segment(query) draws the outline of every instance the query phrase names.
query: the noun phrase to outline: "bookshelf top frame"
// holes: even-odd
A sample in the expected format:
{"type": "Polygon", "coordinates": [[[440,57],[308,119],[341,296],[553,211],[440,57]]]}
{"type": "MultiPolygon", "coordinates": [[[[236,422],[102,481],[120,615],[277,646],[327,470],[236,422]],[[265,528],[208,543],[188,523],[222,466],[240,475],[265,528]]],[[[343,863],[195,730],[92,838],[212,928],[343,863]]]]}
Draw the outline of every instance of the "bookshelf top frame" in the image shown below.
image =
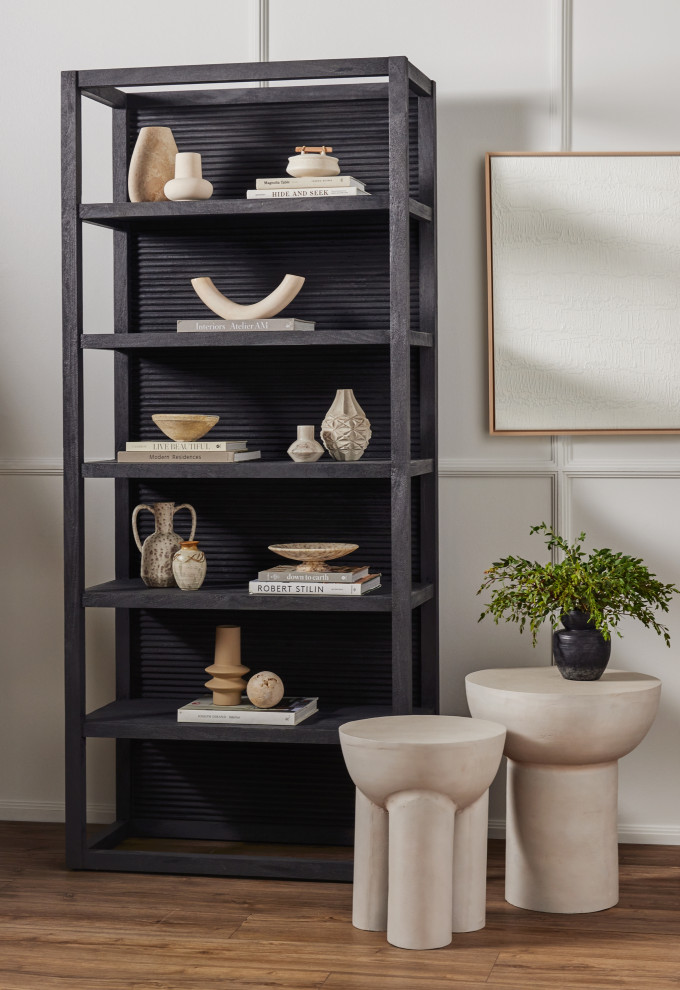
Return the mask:
{"type": "MultiPolygon", "coordinates": [[[[305,79],[315,80],[366,79],[376,78],[381,82],[394,73],[406,73],[410,91],[419,96],[432,96],[433,82],[403,56],[374,58],[260,62],[202,65],[143,67],[96,70],[83,70],[76,73],[77,85],[82,95],[115,108],[130,107],[138,94],[129,94],[119,87],[134,87],[223,84],[228,83],[276,82],[305,79]]],[[[181,101],[182,91],[175,91],[172,95],[181,101]]],[[[139,95],[148,100],[149,93],[139,95]]]]}

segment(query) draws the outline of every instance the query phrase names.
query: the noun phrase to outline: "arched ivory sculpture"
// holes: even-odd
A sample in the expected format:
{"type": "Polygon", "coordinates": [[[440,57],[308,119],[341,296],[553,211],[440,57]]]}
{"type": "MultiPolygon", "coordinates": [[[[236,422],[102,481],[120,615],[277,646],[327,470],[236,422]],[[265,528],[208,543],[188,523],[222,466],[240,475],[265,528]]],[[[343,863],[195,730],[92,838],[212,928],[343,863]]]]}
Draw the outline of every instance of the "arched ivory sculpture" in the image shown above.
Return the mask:
{"type": "Polygon", "coordinates": [[[283,310],[296,297],[305,281],[304,277],[286,274],[279,286],[268,296],[251,305],[241,305],[233,302],[219,291],[209,277],[199,277],[191,280],[194,290],[207,307],[223,319],[232,320],[253,320],[273,317],[283,310]]]}

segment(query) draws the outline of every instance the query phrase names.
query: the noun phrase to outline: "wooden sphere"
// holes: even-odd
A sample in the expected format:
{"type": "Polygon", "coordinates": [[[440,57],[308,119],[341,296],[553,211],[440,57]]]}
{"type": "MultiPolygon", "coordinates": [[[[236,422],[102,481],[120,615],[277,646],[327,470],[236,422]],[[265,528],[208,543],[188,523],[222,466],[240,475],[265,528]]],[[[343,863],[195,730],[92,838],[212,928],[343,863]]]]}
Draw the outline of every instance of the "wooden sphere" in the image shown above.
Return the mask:
{"type": "Polygon", "coordinates": [[[251,703],[257,707],[266,709],[277,705],[281,700],[284,694],[284,685],[279,676],[270,671],[263,671],[254,675],[248,680],[246,688],[247,695],[251,703]]]}

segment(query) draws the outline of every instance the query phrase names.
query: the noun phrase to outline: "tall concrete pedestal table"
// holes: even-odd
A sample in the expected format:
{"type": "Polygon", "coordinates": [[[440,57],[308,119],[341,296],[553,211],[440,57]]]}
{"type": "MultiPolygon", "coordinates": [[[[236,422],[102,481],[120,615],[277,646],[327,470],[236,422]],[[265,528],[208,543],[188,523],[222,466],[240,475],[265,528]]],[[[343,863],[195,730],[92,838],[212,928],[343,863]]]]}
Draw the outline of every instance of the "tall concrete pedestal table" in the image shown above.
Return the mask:
{"type": "Polygon", "coordinates": [[[659,679],[643,674],[608,669],[599,681],[573,681],[564,679],[555,667],[481,670],[466,676],[467,697],[472,716],[505,724],[507,731],[505,754],[508,758],[506,848],[506,899],[515,906],[532,910],[559,913],[584,913],[607,909],[618,902],[617,804],[618,760],[639,745],[653,723],[658,707],[661,685],[659,679]]]}

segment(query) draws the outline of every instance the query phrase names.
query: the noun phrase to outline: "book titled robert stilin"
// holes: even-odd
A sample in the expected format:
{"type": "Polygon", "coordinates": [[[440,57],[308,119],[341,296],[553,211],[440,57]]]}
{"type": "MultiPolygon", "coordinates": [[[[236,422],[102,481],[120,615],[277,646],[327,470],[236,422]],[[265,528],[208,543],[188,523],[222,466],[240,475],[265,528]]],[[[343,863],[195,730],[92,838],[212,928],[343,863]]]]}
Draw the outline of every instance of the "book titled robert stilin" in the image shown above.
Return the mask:
{"type": "Polygon", "coordinates": [[[245,696],[241,704],[237,706],[215,706],[212,701],[212,694],[198,698],[177,710],[177,722],[190,722],[235,723],[261,725],[295,725],[318,711],[318,697],[285,697],[274,707],[267,709],[259,708],[251,704],[245,696]]]}
{"type": "Polygon", "coordinates": [[[295,595],[331,595],[354,596],[361,595],[380,587],[380,574],[370,574],[351,583],[341,583],[337,582],[321,583],[276,582],[253,580],[249,582],[249,594],[295,595]]]}

